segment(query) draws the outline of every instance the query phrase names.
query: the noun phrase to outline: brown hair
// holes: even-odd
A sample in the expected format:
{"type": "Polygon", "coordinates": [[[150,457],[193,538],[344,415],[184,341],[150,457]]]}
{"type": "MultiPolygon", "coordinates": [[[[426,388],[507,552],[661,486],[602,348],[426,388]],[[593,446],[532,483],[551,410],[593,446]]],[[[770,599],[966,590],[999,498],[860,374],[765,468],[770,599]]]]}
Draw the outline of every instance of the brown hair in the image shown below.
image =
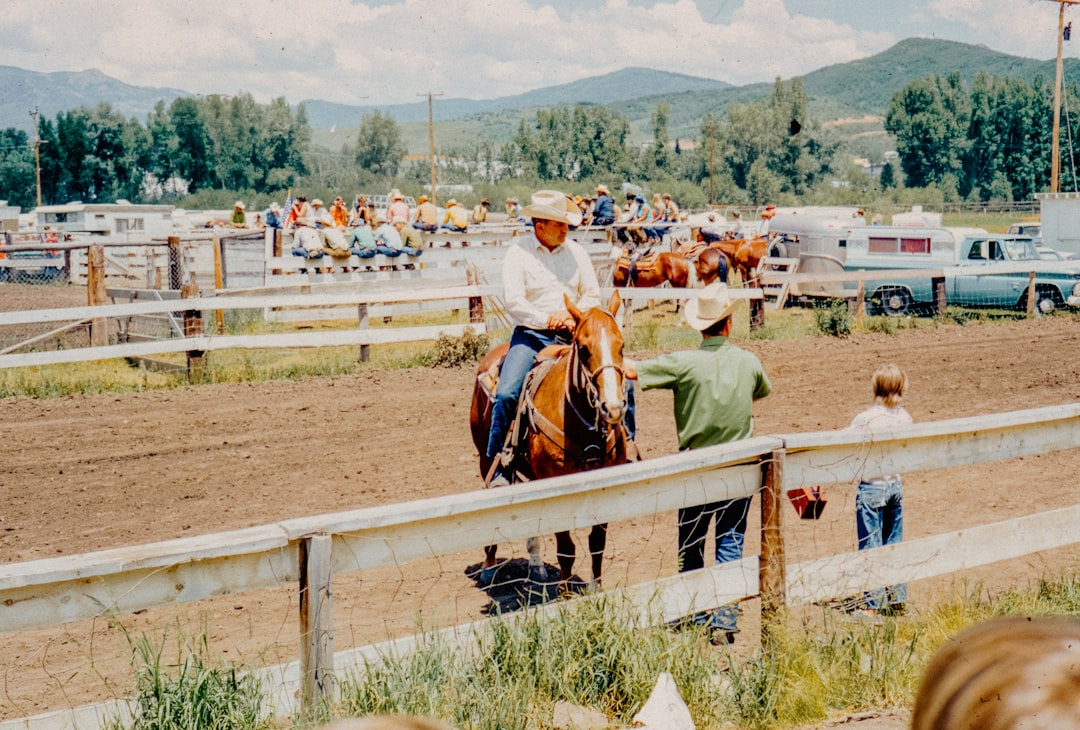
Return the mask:
{"type": "Polygon", "coordinates": [[[875,399],[887,407],[892,408],[899,405],[907,387],[907,377],[899,367],[893,364],[881,365],[875,372],[872,381],[872,388],[875,399]]]}

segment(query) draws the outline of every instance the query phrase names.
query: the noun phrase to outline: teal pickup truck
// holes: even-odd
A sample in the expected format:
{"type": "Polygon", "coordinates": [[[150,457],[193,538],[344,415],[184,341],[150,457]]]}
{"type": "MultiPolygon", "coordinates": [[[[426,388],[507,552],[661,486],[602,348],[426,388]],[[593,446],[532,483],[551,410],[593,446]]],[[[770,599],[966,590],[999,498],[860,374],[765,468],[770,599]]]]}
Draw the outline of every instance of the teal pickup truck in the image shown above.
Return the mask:
{"type": "MultiPolygon", "coordinates": [[[[943,270],[947,304],[970,307],[1027,308],[1029,273],[1035,271],[1035,305],[1040,312],[1049,313],[1060,307],[1080,307],[1080,266],[1072,262],[1051,263],[1041,259],[1031,237],[1006,234],[991,234],[981,229],[869,227],[851,235],[846,243],[845,271],[875,272],[927,269],[943,270]]],[[[869,310],[889,315],[904,315],[916,309],[929,309],[934,302],[933,279],[909,275],[903,278],[866,279],[864,285],[869,310]]],[[[858,283],[850,282],[844,285],[853,289],[858,283]]]]}

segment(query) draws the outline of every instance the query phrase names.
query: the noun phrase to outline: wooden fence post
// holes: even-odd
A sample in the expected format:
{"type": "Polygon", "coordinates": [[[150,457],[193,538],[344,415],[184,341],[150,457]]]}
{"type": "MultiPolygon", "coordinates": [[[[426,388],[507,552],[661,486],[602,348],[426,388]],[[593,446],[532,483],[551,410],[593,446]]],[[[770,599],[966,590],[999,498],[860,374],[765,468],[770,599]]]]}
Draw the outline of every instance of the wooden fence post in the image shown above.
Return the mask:
{"type": "MultiPolygon", "coordinates": [[[[87,258],[87,303],[91,306],[107,304],[107,294],[105,284],[105,260],[104,247],[100,244],[94,244],[88,247],[87,258]]],[[[96,318],[91,321],[90,332],[90,346],[104,346],[108,344],[107,318],[96,318]]]]}
{"type": "MultiPolygon", "coordinates": [[[[215,275],[215,290],[225,289],[225,273],[224,254],[222,240],[219,235],[215,234],[213,241],[213,248],[215,275]]],[[[215,310],[217,334],[224,334],[225,329],[224,324],[224,317],[223,310],[215,310]]]]}
{"type": "Polygon", "coordinates": [[[857,290],[856,298],[854,304],[854,312],[856,319],[856,324],[859,329],[862,329],[866,315],[865,290],[865,280],[859,280],[857,290]]]}
{"type": "MultiPolygon", "coordinates": [[[[749,303],[750,316],[749,325],[750,331],[756,331],[765,325],[764,306],[764,297],[761,298],[750,298],[749,303]]],[[[747,282],[747,287],[760,288],[761,284],[759,279],[755,277],[747,282]]]]}
{"type": "MultiPolygon", "coordinates": [[[[360,303],[358,306],[358,329],[366,331],[369,327],[369,312],[367,303],[360,303]]],[[[360,362],[365,362],[369,361],[370,355],[370,345],[366,344],[361,344],[359,358],[360,362]]]]}
{"type": "Polygon", "coordinates": [[[947,307],[947,291],[944,277],[932,277],[932,286],[934,295],[935,311],[936,316],[941,317],[945,315],[947,307]]]}
{"type": "Polygon", "coordinates": [[[324,534],[308,535],[300,541],[299,569],[300,577],[300,621],[301,643],[300,669],[302,681],[302,708],[305,716],[314,717],[323,701],[334,702],[336,687],[332,625],[331,554],[332,550],[332,536],[324,534]]]}
{"type": "Polygon", "coordinates": [[[761,515],[761,552],[759,564],[759,588],[761,600],[761,625],[762,645],[766,647],[771,639],[770,633],[783,618],[783,613],[786,608],[786,569],[784,543],[781,528],[781,518],[784,495],[782,491],[785,448],[775,449],[762,463],[761,515]]]}
{"type": "MultiPolygon", "coordinates": [[[[469,315],[469,319],[470,323],[483,323],[485,320],[484,308],[482,296],[478,295],[468,297],[469,315]]],[[[478,286],[477,278],[473,269],[467,269],[467,284],[471,286],[478,286]]]]}
{"type": "Polygon", "coordinates": [[[167,240],[169,249],[169,289],[175,290],[179,290],[183,287],[182,274],[182,263],[180,247],[180,238],[177,236],[169,236],[167,240]]]}
{"type": "MultiPolygon", "coordinates": [[[[204,375],[204,359],[205,351],[199,350],[187,350],[188,383],[198,383],[203,381],[204,375]]],[[[184,310],[183,315],[184,337],[196,337],[203,333],[202,311],[198,310],[184,310]]],[[[181,299],[198,298],[199,290],[194,272],[190,278],[190,283],[181,287],[181,299]]]]}
{"type": "Polygon", "coordinates": [[[1036,272],[1034,271],[1029,272],[1026,314],[1026,318],[1034,318],[1036,309],[1035,306],[1038,298],[1035,284],[1036,272]]]}

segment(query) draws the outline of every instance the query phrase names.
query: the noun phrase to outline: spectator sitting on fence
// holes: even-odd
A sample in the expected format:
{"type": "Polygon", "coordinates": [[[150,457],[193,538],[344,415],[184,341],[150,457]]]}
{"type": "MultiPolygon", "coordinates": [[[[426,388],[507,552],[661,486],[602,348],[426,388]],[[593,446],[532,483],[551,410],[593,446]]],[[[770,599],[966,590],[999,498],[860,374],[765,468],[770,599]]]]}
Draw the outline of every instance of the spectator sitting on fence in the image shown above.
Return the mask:
{"type": "Polygon", "coordinates": [[[508,221],[511,222],[518,222],[522,220],[520,213],[520,208],[518,199],[515,197],[508,197],[505,202],[505,209],[508,221]]]}
{"type": "Polygon", "coordinates": [[[234,209],[230,217],[228,225],[233,228],[247,228],[247,223],[245,211],[245,204],[241,201],[237,201],[234,206],[234,209]]]}
{"type": "Polygon", "coordinates": [[[663,220],[669,222],[678,222],[680,219],[680,211],[678,207],[672,199],[670,193],[664,193],[662,197],[664,207],[663,220]]]}
{"type": "Polygon", "coordinates": [[[373,219],[373,214],[367,203],[366,196],[358,194],[353,209],[350,216],[349,225],[352,226],[362,225],[371,226],[373,219]]]}
{"type": "Polygon", "coordinates": [[[321,199],[314,199],[312,203],[314,223],[321,241],[324,252],[335,258],[346,258],[350,255],[343,231],[336,228],[332,213],[324,207],[321,199]]]}
{"type": "Polygon", "coordinates": [[[353,228],[347,242],[349,246],[350,252],[360,258],[365,259],[373,258],[377,252],[377,243],[370,227],[365,224],[357,226],[353,228]]]}
{"type": "Polygon", "coordinates": [[[399,220],[408,222],[410,218],[410,213],[409,206],[405,203],[402,193],[396,189],[391,192],[391,201],[387,209],[386,215],[389,222],[393,223],[399,220]]]}
{"type": "Polygon", "coordinates": [[[473,209],[471,215],[471,222],[477,224],[485,223],[486,221],[490,206],[490,200],[487,198],[483,198],[473,209]]]}
{"type": "Polygon", "coordinates": [[[350,218],[350,213],[345,203],[343,198],[339,196],[335,198],[334,202],[330,208],[330,215],[333,220],[333,224],[338,230],[345,231],[348,226],[350,218]]]}
{"type": "Polygon", "coordinates": [[[376,252],[386,256],[395,257],[399,256],[404,252],[401,237],[394,225],[388,222],[383,214],[376,214],[376,228],[373,233],[376,243],[376,252]]]}
{"type": "Polygon", "coordinates": [[[446,230],[453,232],[466,232],[468,224],[468,212],[455,199],[451,199],[447,203],[444,217],[440,228],[446,230]]]}
{"type": "Polygon", "coordinates": [[[421,232],[407,225],[405,220],[398,219],[392,223],[399,235],[402,246],[402,252],[411,257],[417,257],[422,255],[425,244],[421,232]]]}
{"type": "Polygon", "coordinates": [[[284,226],[286,228],[291,228],[295,226],[309,226],[313,225],[312,216],[312,208],[307,202],[306,196],[302,195],[298,195],[287,214],[284,226]]]}
{"type": "Polygon", "coordinates": [[[282,228],[281,209],[279,205],[275,202],[271,202],[270,206],[266,211],[264,216],[265,220],[265,224],[267,228],[276,229],[282,228]]]}
{"type": "Polygon", "coordinates": [[[596,186],[597,196],[593,205],[590,225],[604,226],[611,225],[616,219],[614,201],[607,187],[603,183],[596,186]]]}
{"type": "Polygon", "coordinates": [[[324,254],[321,237],[315,227],[315,220],[313,208],[307,202],[306,196],[300,195],[293,204],[286,220],[286,226],[293,230],[293,255],[311,258],[321,258],[324,254]]]}
{"type": "Polygon", "coordinates": [[[416,211],[415,217],[412,223],[413,228],[421,231],[430,232],[436,232],[439,226],[438,217],[438,210],[434,203],[431,202],[429,197],[421,194],[417,200],[418,205],[416,211]]]}
{"type": "MultiPolygon", "coordinates": [[[[753,435],[752,402],[771,393],[771,384],[757,356],[732,344],[729,340],[736,301],[731,299],[726,283],[714,282],[703,289],[698,297],[687,302],[684,312],[686,322],[701,333],[701,344],[697,349],[677,351],[637,363],[625,357],[623,364],[627,379],[636,379],[643,390],[660,388],[672,390],[679,450],[695,449],[737,441],[753,435]]],[[[715,518],[715,562],[719,564],[741,559],[751,497],[741,497],[678,509],[678,571],[687,572],[704,568],[704,550],[710,522],[715,518]]],[[[737,630],[738,605],[734,603],[697,613],[676,623],[676,627],[691,624],[708,628],[713,644],[731,643],[737,630]]]]}

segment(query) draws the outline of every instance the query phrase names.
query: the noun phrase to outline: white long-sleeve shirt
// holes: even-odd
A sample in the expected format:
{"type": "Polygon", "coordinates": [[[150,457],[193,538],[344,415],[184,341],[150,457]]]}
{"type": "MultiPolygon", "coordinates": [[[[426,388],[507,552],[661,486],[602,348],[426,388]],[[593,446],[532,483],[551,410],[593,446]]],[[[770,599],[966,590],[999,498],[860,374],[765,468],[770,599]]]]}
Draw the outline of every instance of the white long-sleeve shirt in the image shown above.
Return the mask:
{"type": "MultiPolygon", "coordinates": [[[[853,431],[860,431],[871,441],[876,432],[906,425],[912,424],[913,420],[908,412],[902,407],[898,406],[890,408],[880,403],[877,403],[855,416],[849,427],[853,431]]],[[[868,483],[873,483],[877,481],[898,480],[900,475],[895,474],[883,476],[862,475],[861,480],[868,483]]]]}
{"type": "Polygon", "coordinates": [[[502,271],[505,305],[514,324],[536,329],[547,329],[549,315],[566,308],[562,295],[567,293],[571,302],[583,311],[600,305],[600,292],[597,278],[588,254],[576,242],[567,241],[552,251],[543,246],[533,234],[513,243],[507,250],[502,271]]]}

